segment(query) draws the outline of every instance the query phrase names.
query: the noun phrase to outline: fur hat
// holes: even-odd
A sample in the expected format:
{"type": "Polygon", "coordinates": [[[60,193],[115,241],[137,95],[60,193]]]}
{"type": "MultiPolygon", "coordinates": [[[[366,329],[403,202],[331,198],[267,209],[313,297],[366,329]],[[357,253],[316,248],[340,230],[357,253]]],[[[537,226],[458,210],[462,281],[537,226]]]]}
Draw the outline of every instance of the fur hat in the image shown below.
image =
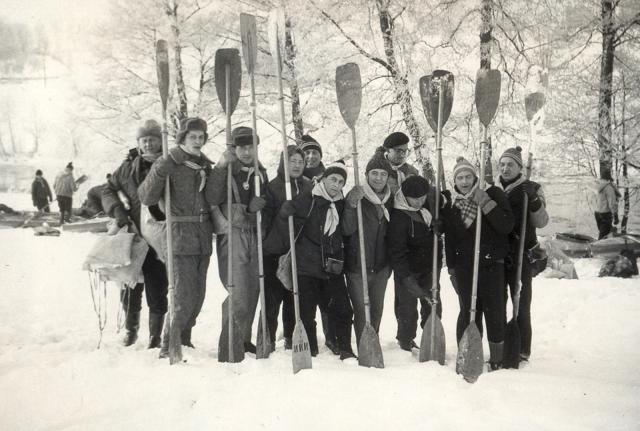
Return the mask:
{"type": "Polygon", "coordinates": [[[476,178],[478,176],[477,175],[475,167],[468,161],[463,157],[458,157],[456,160],[456,165],[454,166],[453,175],[454,180],[457,175],[461,172],[467,170],[471,172],[476,178]]]}
{"type": "Polygon", "coordinates": [[[370,160],[366,165],[365,174],[366,176],[372,169],[381,169],[387,171],[390,175],[392,170],[389,161],[382,155],[376,153],[370,160]]]}
{"type": "Polygon", "coordinates": [[[516,162],[521,168],[523,167],[522,152],[522,147],[518,146],[514,148],[509,148],[501,155],[500,160],[506,157],[510,158],[516,162]]]}
{"type": "Polygon", "coordinates": [[[418,198],[424,196],[428,193],[429,188],[429,184],[427,180],[420,176],[416,175],[412,175],[404,180],[401,186],[402,192],[405,197],[418,198]]]}
{"type": "MultiPolygon", "coordinates": [[[[253,129],[249,127],[241,126],[234,128],[231,135],[232,141],[232,146],[244,146],[253,144],[253,129]]],[[[257,137],[257,145],[260,142],[259,137],[257,137]]]]}
{"type": "Polygon", "coordinates": [[[42,170],[38,169],[37,169],[35,173],[36,176],[42,176],[43,174],[42,170]]]}
{"type": "Polygon", "coordinates": [[[320,145],[312,136],[306,134],[301,136],[299,147],[303,152],[307,150],[313,149],[317,150],[320,154],[321,158],[323,154],[321,146],[320,145]]]}
{"type": "Polygon", "coordinates": [[[337,174],[343,176],[344,179],[347,180],[347,171],[346,166],[343,160],[338,160],[328,165],[321,177],[325,178],[332,174],[337,174]]]}
{"type": "Polygon", "coordinates": [[[161,127],[155,120],[151,119],[150,120],[146,120],[142,126],[137,129],[136,140],[146,136],[154,136],[160,139],[162,138],[162,134],[161,127]]]}
{"type": "Polygon", "coordinates": [[[408,136],[401,132],[393,132],[385,138],[383,145],[384,149],[391,149],[403,145],[408,144],[410,140],[408,136]]]}
{"type": "Polygon", "coordinates": [[[180,127],[176,135],[176,145],[182,145],[186,136],[189,131],[201,131],[205,133],[205,142],[208,138],[207,129],[207,125],[206,121],[200,118],[196,117],[189,117],[181,120],[180,127]]]}

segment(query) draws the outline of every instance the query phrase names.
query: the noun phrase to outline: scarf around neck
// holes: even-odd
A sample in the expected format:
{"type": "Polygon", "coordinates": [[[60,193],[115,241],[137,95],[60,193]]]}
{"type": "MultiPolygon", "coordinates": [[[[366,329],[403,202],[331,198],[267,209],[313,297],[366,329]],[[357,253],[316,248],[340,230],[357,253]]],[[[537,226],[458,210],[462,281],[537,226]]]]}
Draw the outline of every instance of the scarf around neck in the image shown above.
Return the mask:
{"type": "MultiPolygon", "coordinates": [[[[455,186],[452,191],[452,205],[456,207],[460,210],[463,223],[466,228],[469,228],[477,216],[478,207],[476,203],[472,198],[473,195],[478,186],[477,182],[467,194],[460,194],[455,186]]],[[[489,187],[485,187],[485,189],[489,187]]]]}
{"type": "Polygon", "coordinates": [[[394,199],[394,208],[397,209],[412,212],[418,212],[421,216],[427,226],[431,225],[432,216],[430,212],[425,208],[417,209],[409,205],[401,189],[396,192],[394,199]]]}
{"type": "Polygon", "coordinates": [[[331,236],[336,230],[339,223],[339,215],[335,203],[336,202],[343,199],[343,194],[341,192],[333,198],[328,194],[322,182],[318,182],[312,189],[312,195],[321,197],[330,202],[330,206],[327,212],[325,221],[324,226],[324,234],[331,236]]]}
{"type": "Polygon", "coordinates": [[[391,194],[388,186],[385,186],[385,193],[382,199],[380,198],[368,183],[367,181],[364,181],[363,184],[364,195],[367,200],[373,204],[379,206],[382,211],[385,218],[389,222],[390,218],[389,212],[385,204],[389,199],[391,194]]]}

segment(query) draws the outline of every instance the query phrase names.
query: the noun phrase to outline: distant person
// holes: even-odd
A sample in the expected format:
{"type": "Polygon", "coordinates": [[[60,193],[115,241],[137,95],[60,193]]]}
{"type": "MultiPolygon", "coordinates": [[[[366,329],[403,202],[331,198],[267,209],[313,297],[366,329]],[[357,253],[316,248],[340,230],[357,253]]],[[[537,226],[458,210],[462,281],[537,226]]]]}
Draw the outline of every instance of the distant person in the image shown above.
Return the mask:
{"type": "Polygon", "coordinates": [[[74,167],[71,161],[66,166],[64,171],[57,175],[54,184],[54,190],[56,194],[56,197],[60,211],[60,224],[62,225],[65,221],[70,223],[70,219],[72,207],[72,200],[73,194],[78,188],[73,175],[73,171],[74,167]]]}
{"type": "Polygon", "coordinates": [[[32,184],[31,193],[33,204],[37,209],[39,214],[46,213],[50,213],[50,209],[49,205],[53,198],[48,182],[44,179],[42,170],[38,169],[35,174],[35,178],[32,184]]]}
{"type": "Polygon", "coordinates": [[[597,180],[596,191],[596,205],[594,213],[595,218],[599,233],[598,239],[602,239],[611,233],[613,229],[613,225],[619,224],[618,213],[618,200],[620,196],[617,187],[613,184],[610,173],[605,172],[600,179],[597,180]]]}

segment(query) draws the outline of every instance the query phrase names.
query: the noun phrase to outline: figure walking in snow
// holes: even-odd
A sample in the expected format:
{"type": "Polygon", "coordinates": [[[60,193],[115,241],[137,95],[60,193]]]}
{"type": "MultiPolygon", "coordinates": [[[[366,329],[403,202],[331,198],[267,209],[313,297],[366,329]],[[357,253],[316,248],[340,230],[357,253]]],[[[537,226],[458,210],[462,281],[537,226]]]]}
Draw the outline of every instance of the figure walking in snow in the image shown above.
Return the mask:
{"type": "MultiPolygon", "coordinates": [[[[174,320],[180,331],[180,341],[183,346],[194,347],[191,336],[205,297],[207,272],[212,251],[212,240],[213,230],[210,214],[210,201],[205,195],[205,188],[209,181],[212,163],[201,151],[207,140],[207,124],[203,119],[192,117],[182,120],[176,136],[176,147],[170,148],[168,156],[162,156],[153,164],[149,173],[138,189],[141,204],[151,207],[157,205],[164,197],[166,179],[169,178],[171,194],[171,207],[164,210],[172,212],[173,262],[176,316],[174,320]]],[[[160,357],[169,357],[169,325],[165,324],[163,330],[160,357]]]]}
{"type": "Polygon", "coordinates": [[[476,324],[482,333],[483,328],[482,321],[483,314],[486,322],[490,352],[490,367],[494,370],[502,367],[506,318],[505,297],[505,259],[508,253],[508,235],[513,231],[514,221],[508,199],[500,188],[488,184],[486,190],[478,189],[478,179],[475,168],[464,158],[459,158],[454,168],[453,175],[455,187],[452,191],[444,191],[445,204],[442,210],[445,230],[445,248],[447,265],[454,289],[458,295],[460,310],[457,321],[457,340],[459,344],[465,329],[469,325],[473,274],[474,251],[477,209],[480,205],[482,214],[476,310],[476,324]]]}
{"type": "Polygon", "coordinates": [[[598,239],[602,239],[611,233],[612,229],[612,225],[616,225],[619,223],[618,214],[618,205],[619,193],[616,187],[613,183],[610,174],[604,173],[601,178],[597,180],[596,189],[596,205],[594,214],[599,234],[598,239]]]}
{"type": "Polygon", "coordinates": [[[48,183],[44,177],[42,170],[38,169],[35,174],[35,178],[32,184],[31,191],[33,205],[37,208],[39,214],[45,213],[49,213],[50,211],[49,203],[53,200],[51,190],[48,183]]]}
{"type": "MultiPolygon", "coordinates": [[[[162,155],[161,127],[155,120],[147,120],[137,131],[137,147],[130,150],[127,157],[108,179],[108,183],[102,186],[101,206],[107,215],[114,218],[118,226],[122,227],[132,221],[138,231],[141,232],[141,203],[137,189],[147,176],[153,163],[162,155]]],[[[167,307],[167,289],[168,283],[165,265],[158,258],[158,251],[150,247],[142,267],[144,283],[138,283],[132,289],[126,288],[121,295],[121,301],[125,314],[125,325],[126,333],[122,343],[126,346],[134,344],[138,337],[142,296],[144,290],[146,294],[146,299],[149,310],[149,337],[148,348],[160,348],[162,328],[167,307]]],[[[156,207],[151,210],[159,218],[164,219],[164,214],[156,207]]]]}
{"type": "MultiPolygon", "coordinates": [[[[264,208],[266,201],[264,197],[267,180],[266,170],[260,165],[259,172],[254,172],[254,160],[256,156],[253,145],[253,129],[246,127],[237,127],[231,132],[233,149],[224,153],[212,171],[210,183],[207,188],[207,195],[212,205],[219,206],[225,223],[232,223],[233,256],[228,256],[228,231],[226,226],[220,228],[216,240],[216,248],[220,280],[227,286],[228,259],[232,259],[233,269],[233,306],[234,318],[238,323],[246,352],[256,353],[256,346],[251,342],[252,326],[259,297],[257,220],[256,213],[264,208]],[[227,202],[227,171],[230,167],[232,171],[232,186],[233,202],[227,202]],[[255,195],[255,175],[260,175],[260,198],[255,195]],[[231,205],[232,220],[227,220],[228,205],[231,205]]],[[[222,318],[223,328],[228,318],[228,296],[222,306],[222,318]]]]}
{"type": "Polygon", "coordinates": [[[517,323],[521,339],[521,345],[520,358],[527,361],[531,353],[531,347],[532,333],[530,312],[532,296],[532,266],[528,252],[538,245],[536,229],[546,226],[548,219],[544,194],[540,184],[527,179],[522,175],[523,163],[520,147],[506,149],[499,160],[499,185],[506,193],[514,218],[514,227],[509,236],[509,254],[506,260],[506,278],[512,298],[515,294],[518,259],[522,259],[521,290],[518,310],[517,323]],[[523,199],[528,199],[528,208],[524,244],[524,256],[518,256],[520,236],[523,218],[523,199]]]}
{"type": "Polygon", "coordinates": [[[66,166],[64,171],[57,175],[54,184],[54,188],[60,211],[60,224],[64,224],[65,221],[70,223],[70,219],[72,210],[72,201],[73,193],[78,190],[78,186],[75,181],[73,174],[74,167],[71,161],[66,166]]]}
{"type": "MultiPolygon", "coordinates": [[[[441,228],[433,224],[434,202],[434,192],[427,180],[414,174],[406,179],[396,194],[394,200],[394,206],[387,231],[388,258],[395,277],[396,316],[398,324],[396,337],[401,348],[408,351],[418,347],[414,341],[416,336],[418,316],[417,306],[419,300],[421,307],[421,328],[426,323],[432,310],[427,298],[432,298],[433,229],[440,234],[441,228]]],[[[442,307],[438,292],[437,315],[442,316],[442,307]]]]}

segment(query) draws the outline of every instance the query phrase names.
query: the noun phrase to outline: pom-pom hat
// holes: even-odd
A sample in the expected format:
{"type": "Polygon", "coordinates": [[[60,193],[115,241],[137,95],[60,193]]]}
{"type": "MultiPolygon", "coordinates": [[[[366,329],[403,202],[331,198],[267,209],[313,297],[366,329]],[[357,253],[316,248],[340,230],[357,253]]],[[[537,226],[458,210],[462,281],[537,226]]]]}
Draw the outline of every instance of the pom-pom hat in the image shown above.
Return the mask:
{"type": "Polygon", "coordinates": [[[522,149],[519,145],[514,148],[509,148],[501,155],[500,160],[506,157],[510,158],[516,162],[522,169],[523,165],[522,154],[522,149]]]}
{"type": "Polygon", "coordinates": [[[343,160],[339,160],[330,164],[325,170],[322,176],[325,178],[332,174],[337,174],[343,176],[344,180],[347,181],[347,171],[346,166],[343,160]]]}
{"type": "Polygon", "coordinates": [[[458,174],[464,171],[468,171],[472,173],[473,175],[477,177],[477,174],[475,169],[473,165],[463,157],[458,157],[456,160],[456,165],[454,166],[453,175],[454,180],[458,174]]]}

